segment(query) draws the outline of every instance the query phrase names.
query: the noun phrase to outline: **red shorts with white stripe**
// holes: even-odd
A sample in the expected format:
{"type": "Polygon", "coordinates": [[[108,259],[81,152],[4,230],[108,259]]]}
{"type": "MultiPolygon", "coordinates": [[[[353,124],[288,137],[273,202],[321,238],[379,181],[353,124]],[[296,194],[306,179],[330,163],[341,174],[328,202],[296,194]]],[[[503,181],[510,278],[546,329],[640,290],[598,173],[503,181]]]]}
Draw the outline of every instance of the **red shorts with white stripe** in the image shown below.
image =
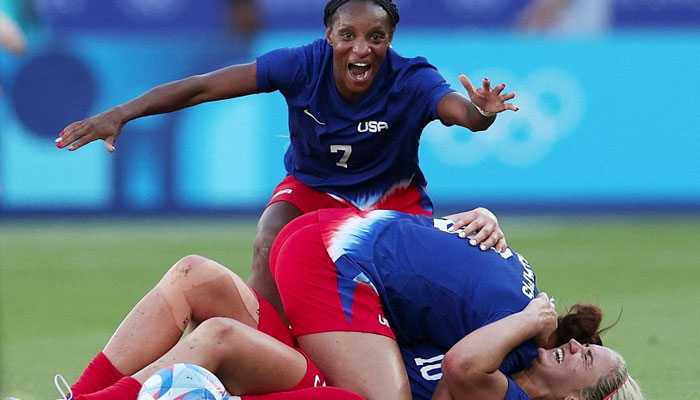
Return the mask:
{"type": "Polygon", "coordinates": [[[356,282],[337,273],[336,266],[330,258],[323,243],[318,224],[318,213],[310,213],[294,219],[280,232],[271,251],[270,266],[279,290],[285,310],[289,319],[294,337],[313,333],[337,331],[352,331],[374,333],[395,338],[386,320],[379,297],[373,288],[366,283],[356,282]],[[350,309],[342,307],[341,296],[350,296],[352,300],[350,309]],[[352,293],[341,293],[339,287],[354,286],[352,293]]]}
{"type": "MultiPolygon", "coordinates": [[[[275,188],[267,206],[279,201],[286,201],[297,207],[303,214],[323,208],[357,208],[349,202],[336,196],[316,190],[298,180],[293,175],[287,175],[275,188]]],[[[411,214],[433,216],[432,203],[424,189],[414,184],[402,187],[393,190],[390,194],[373,205],[371,209],[395,210],[411,214]]]]}

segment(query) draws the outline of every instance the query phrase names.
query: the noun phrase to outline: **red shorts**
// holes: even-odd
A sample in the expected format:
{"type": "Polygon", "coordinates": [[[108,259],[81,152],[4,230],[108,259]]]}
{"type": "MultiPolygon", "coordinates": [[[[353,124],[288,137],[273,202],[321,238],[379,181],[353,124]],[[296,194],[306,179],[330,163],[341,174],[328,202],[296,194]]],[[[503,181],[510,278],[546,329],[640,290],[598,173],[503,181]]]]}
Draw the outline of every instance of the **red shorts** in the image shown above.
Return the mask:
{"type": "Polygon", "coordinates": [[[289,328],[285,325],[276,309],[256,292],[259,303],[259,315],[258,330],[269,335],[287,345],[292,347],[303,355],[307,361],[307,367],[305,375],[297,385],[289,390],[296,390],[325,385],[325,379],[317,367],[302,350],[296,346],[290,332],[289,328]]]}
{"type": "MultiPolygon", "coordinates": [[[[331,195],[325,192],[318,191],[299,181],[293,175],[288,175],[275,188],[267,206],[279,201],[286,201],[297,207],[303,214],[323,208],[357,208],[349,202],[336,196],[331,195]]],[[[381,209],[401,211],[411,214],[432,216],[433,210],[433,205],[424,188],[414,184],[397,188],[388,195],[382,198],[369,209],[381,209]]]]}
{"type": "Polygon", "coordinates": [[[330,258],[322,241],[317,213],[310,213],[294,219],[279,233],[271,252],[270,263],[294,337],[313,333],[337,331],[354,331],[380,334],[394,339],[395,337],[386,320],[379,297],[372,287],[365,283],[354,282],[351,278],[344,277],[337,273],[336,266],[330,258]],[[341,302],[341,296],[350,296],[351,300],[349,311],[341,302]],[[352,293],[340,292],[339,287],[355,287],[352,293]]]}

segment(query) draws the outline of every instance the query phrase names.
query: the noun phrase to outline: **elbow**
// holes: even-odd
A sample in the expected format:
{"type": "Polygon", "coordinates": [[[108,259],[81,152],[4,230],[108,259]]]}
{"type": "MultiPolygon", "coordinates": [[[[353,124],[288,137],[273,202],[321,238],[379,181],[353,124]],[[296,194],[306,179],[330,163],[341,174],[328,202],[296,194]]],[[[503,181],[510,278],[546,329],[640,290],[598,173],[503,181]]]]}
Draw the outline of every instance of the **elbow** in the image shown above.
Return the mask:
{"type": "Polygon", "coordinates": [[[461,352],[450,350],[445,355],[442,361],[442,368],[443,378],[449,382],[455,383],[459,382],[462,385],[467,384],[477,377],[479,372],[478,363],[475,359],[468,354],[461,352]]]}

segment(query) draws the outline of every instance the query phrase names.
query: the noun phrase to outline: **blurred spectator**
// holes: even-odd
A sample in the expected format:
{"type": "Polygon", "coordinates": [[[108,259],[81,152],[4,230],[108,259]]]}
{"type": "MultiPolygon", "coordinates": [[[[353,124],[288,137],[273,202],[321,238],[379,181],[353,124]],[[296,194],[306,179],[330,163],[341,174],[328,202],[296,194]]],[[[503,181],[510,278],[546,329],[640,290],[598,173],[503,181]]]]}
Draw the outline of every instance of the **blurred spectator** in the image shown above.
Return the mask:
{"type": "Polygon", "coordinates": [[[225,16],[227,25],[231,33],[247,41],[253,38],[258,32],[261,27],[260,10],[257,0],[226,0],[225,5],[225,16]]]}
{"type": "Polygon", "coordinates": [[[572,34],[594,34],[608,31],[613,23],[613,0],[532,0],[516,20],[516,27],[527,32],[538,32],[572,34]]]}
{"type": "Polygon", "coordinates": [[[24,34],[16,23],[2,10],[0,10],[0,46],[13,54],[18,55],[24,53],[26,46],[26,40],[24,34]]]}

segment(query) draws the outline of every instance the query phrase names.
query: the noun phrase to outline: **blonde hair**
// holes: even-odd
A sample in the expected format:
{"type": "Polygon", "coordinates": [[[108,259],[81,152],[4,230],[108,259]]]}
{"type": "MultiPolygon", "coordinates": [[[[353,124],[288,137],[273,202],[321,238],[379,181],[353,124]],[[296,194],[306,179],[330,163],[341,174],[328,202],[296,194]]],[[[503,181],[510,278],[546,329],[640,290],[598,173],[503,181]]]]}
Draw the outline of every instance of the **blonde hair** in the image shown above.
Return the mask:
{"type": "Polygon", "coordinates": [[[590,386],[582,389],[582,395],[585,400],[644,400],[645,398],[640,388],[634,379],[628,373],[625,361],[620,355],[616,353],[618,361],[617,365],[606,375],[600,378],[594,386],[590,386]]]}

